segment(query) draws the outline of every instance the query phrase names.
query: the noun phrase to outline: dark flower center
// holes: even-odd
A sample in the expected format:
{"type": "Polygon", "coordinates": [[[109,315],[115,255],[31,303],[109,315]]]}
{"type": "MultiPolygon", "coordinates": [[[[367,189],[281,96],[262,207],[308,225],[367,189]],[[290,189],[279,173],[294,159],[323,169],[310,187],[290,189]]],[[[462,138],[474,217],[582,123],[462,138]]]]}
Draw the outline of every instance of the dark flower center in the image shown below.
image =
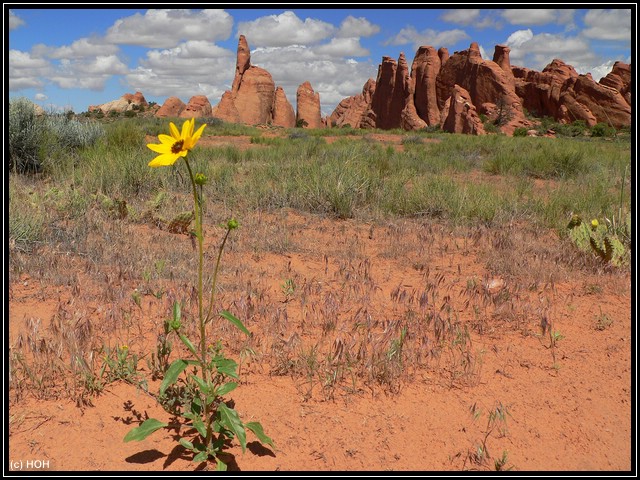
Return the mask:
{"type": "Polygon", "coordinates": [[[174,154],[179,154],[182,149],[184,142],[184,140],[182,139],[173,144],[171,148],[171,152],[174,154]]]}

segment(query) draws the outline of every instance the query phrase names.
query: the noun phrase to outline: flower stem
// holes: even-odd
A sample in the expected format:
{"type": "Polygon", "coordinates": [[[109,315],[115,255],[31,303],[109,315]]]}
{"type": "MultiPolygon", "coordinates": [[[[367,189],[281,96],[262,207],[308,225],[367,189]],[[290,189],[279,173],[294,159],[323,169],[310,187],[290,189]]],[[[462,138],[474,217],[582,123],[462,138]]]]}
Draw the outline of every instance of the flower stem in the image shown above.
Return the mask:
{"type": "Polygon", "coordinates": [[[216,288],[217,278],[220,263],[225,244],[229,235],[231,228],[227,228],[225,235],[221,244],[218,250],[218,255],[216,263],[214,270],[212,282],[211,297],[209,307],[207,314],[205,318],[205,324],[211,320],[211,315],[213,308],[216,288]]]}
{"type": "MultiPolygon", "coordinates": [[[[196,235],[198,242],[198,313],[200,336],[201,366],[203,371],[203,375],[206,383],[210,385],[211,377],[211,373],[208,367],[206,351],[206,327],[203,315],[203,265],[204,261],[203,244],[203,236],[202,213],[201,196],[199,196],[193,173],[190,165],[186,157],[183,157],[188,170],[191,181],[194,200],[195,217],[196,225],[196,235]]],[[[206,432],[205,444],[208,448],[212,438],[212,423],[210,418],[211,414],[210,406],[205,395],[204,402],[204,420],[207,427],[206,432]]]]}

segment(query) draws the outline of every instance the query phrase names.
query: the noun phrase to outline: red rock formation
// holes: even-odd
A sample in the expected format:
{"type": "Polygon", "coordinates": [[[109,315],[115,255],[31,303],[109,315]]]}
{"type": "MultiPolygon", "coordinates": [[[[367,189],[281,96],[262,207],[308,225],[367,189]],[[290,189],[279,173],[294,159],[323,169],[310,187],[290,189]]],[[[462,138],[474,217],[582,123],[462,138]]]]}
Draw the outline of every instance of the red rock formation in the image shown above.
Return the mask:
{"type": "Polygon", "coordinates": [[[590,75],[580,75],[579,77],[567,81],[563,86],[563,92],[561,96],[561,102],[569,109],[569,115],[586,121],[589,127],[601,122],[618,128],[631,125],[631,107],[618,90],[595,82],[590,75]]]}
{"type": "Polygon", "coordinates": [[[599,83],[606,86],[611,87],[619,91],[624,97],[628,104],[631,104],[630,86],[631,82],[631,65],[616,61],[611,72],[601,79],[599,83]]]}
{"type": "Polygon", "coordinates": [[[319,94],[314,91],[310,83],[306,81],[297,88],[297,108],[296,123],[304,121],[307,125],[303,124],[305,128],[323,128],[324,124],[322,120],[319,94]]]}
{"type": "Polygon", "coordinates": [[[273,125],[288,128],[295,127],[296,120],[296,116],[293,108],[286,96],[286,95],[282,87],[277,87],[275,91],[273,110],[273,125]]]}
{"type": "Polygon", "coordinates": [[[179,117],[182,112],[186,106],[179,98],[173,96],[168,98],[156,113],[155,115],[158,117],[179,117]]]}
{"type": "Polygon", "coordinates": [[[499,65],[509,76],[513,76],[511,69],[509,54],[511,50],[508,46],[500,45],[496,45],[494,52],[493,61],[499,65]]]}
{"type": "Polygon", "coordinates": [[[391,101],[393,94],[396,76],[397,62],[390,57],[384,56],[381,63],[378,68],[378,72],[376,80],[376,88],[373,94],[370,107],[363,117],[362,125],[367,128],[375,128],[386,129],[397,128],[401,125],[399,117],[395,125],[391,120],[391,101]]]}
{"type": "Polygon", "coordinates": [[[557,114],[560,106],[560,96],[562,92],[562,87],[565,81],[571,78],[576,78],[578,74],[572,66],[565,64],[562,60],[555,59],[540,72],[520,67],[511,67],[515,78],[516,94],[522,99],[523,105],[529,112],[538,117],[550,116],[558,118],[557,114]]]}
{"type": "Polygon", "coordinates": [[[370,106],[372,97],[376,84],[373,79],[369,79],[363,87],[362,93],[354,96],[343,99],[336,107],[328,120],[328,125],[339,127],[348,126],[355,128],[360,128],[363,116],[370,106]]]}
{"type": "Polygon", "coordinates": [[[212,111],[212,116],[220,119],[227,122],[232,123],[241,123],[241,118],[239,113],[234,103],[233,99],[233,95],[231,91],[224,92],[218,105],[215,106],[212,111]]]}
{"type": "Polygon", "coordinates": [[[250,50],[248,44],[244,35],[240,35],[239,40],[237,51],[237,58],[236,71],[238,75],[242,75],[245,71],[249,69],[251,65],[250,62],[250,50]]]}
{"type": "Polygon", "coordinates": [[[571,123],[577,120],[583,120],[590,126],[603,122],[618,127],[629,125],[631,117],[630,98],[625,98],[625,78],[630,79],[630,71],[626,77],[625,64],[621,64],[614,74],[613,71],[597,84],[590,75],[579,75],[573,67],[555,58],[542,72],[516,67],[512,68],[516,83],[516,92],[523,101],[523,106],[538,117],[550,116],[563,123],[571,123]],[[622,91],[617,89],[620,84],[622,91]]]}
{"type": "Polygon", "coordinates": [[[452,95],[454,86],[458,85],[468,92],[472,103],[476,106],[482,106],[478,113],[482,113],[488,116],[490,120],[498,122],[499,129],[506,134],[511,134],[516,127],[526,126],[530,123],[525,119],[521,101],[516,93],[513,79],[505,73],[499,65],[492,61],[482,59],[478,45],[474,41],[468,50],[457,52],[443,65],[437,78],[436,85],[438,107],[442,109],[447,99],[452,95]],[[499,117],[492,118],[490,114],[499,112],[499,117]]]}
{"type": "Polygon", "coordinates": [[[440,114],[437,102],[436,83],[436,79],[441,67],[441,61],[437,51],[432,46],[421,46],[418,50],[413,61],[411,71],[411,76],[415,91],[414,98],[414,103],[418,116],[430,126],[437,125],[440,121],[440,114]]]}
{"type": "Polygon", "coordinates": [[[447,62],[450,57],[449,51],[446,47],[442,47],[438,49],[438,54],[440,61],[441,65],[443,65],[447,62]]]}
{"type": "Polygon", "coordinates": [[[259,67],[252,66],[242,74],[240,79],[237,83],[238,87],[234,94],[234,103],[240,115],[241,121],[246,124],[260,124],[269,123],[272,118],[272,111],[275,95],[275,84],[269,72],[259,67]]]}
{"type": "Polygon", "coordinates": [[[200,95],[194,96],[189,100],[189,102],[179,116],[182,118],[195,118],[206,117],[211,116],[212,112],[212,108],[210,103],[208,99],[205,95],[200,95]]]}
{"type": "Polygon", "coordinates": [[[223,120],[229,121],[237,115],[242,123],[253,125],[270,123],[273,118],[273,108],[275,97],[275,84],[269,72],[259,67],[250,64],[250,51],[245,36],[240,34],[238,46],[236,69],[231,91],[225,100],[225,104],[221,108],[219,104],[214,110],[223,120]],[[233,106],[228,103],[232,102],[233,106]]]}
{"type": "Polygon", "coordinates": [[[482,60],[478,44],[473,42],[468,49],[450,56],[445,48],[439,48],[436,56],[432,47],[419,47],[413,62],[410,78],[403,54],[397,62],[386,56],[379,66],[375,89],[369,100],[359,95],[342,101],[331,116],[331,123],[339,126],[346,123],[363,128],[421,128],[422,121],[429,125],[457,122],[449,119],[457,103],[450,98],[455,94],[469,105],[469,110],[485,115],[499,127],[502,132],[509,135],[518,127],[531,127],[534,123],[525,117],[524,108],[537,117],[551,116],[559,121],[568,123],[582,119],[590,126],[600,121],[618,127],[631,125],[631,66],[618,61],[611,72],[597,84],[589,74],[579,75],[574,68],[556,58],[540,72],[510,65],[509,48],[502,45],[495,46],[494,61],[482,60]],[[464,97],[456,85],[466,91],[468,98],[464,97]]]}
{"type": "Polygon", "coordinates": [[[427,126],[424,120],[419,117],[414,103],[415,91],[414,84],[410,75],[408,65],[404,53],[400,53],[398,61],[398,67],[396,71],[396,76],[394,92],[392,99],[392,115],[394,115],[396,108],[401,107],[400,114],[400,127],[405,130],[418,130],[427,126]]]}
{"type": "Polygon", "coordinates": [[[372,96],[370,108],[364,114],[361,126],[365,128],[371,128],[390,129],[399,128],[416,129],[423,128],[427,125],[418,115],[413,102],[414,90],[412,81],[404,53],[401,53],[397,62],[389,57],[384,57],[379,67],[375,90],[372,96]]]}
{"type": "Polygon", "coordinates": [[[113,111],[120,113],[134,109],[134,107],[147,107],[148,104],[141,92],[137,92],[134,94],[126,93],[118,99],[99,105],[94,106],[94,105],[89,106],[88,112],[101,110],[105,114],[113,111]]]}
{"type": "Polygon", "coordinates": [[[448,113],[442,125],[444,130],[448,132],[478,135],[485,134],[484,128],[475,107],[471,101],[471,96],[466,90],[458,85],[454,85],[452,89],[452,93],[448,101],[449,104],[448,113]]]}
{"type": "Polygon", "coordinates": [[[122,98],[126,100],[132,104],[135,104],[141,106],[148,106],[148,104],[145,98],[141,92],[136,92],[135,94],[131,94],[127,93],[122,96],[122,98]]]}

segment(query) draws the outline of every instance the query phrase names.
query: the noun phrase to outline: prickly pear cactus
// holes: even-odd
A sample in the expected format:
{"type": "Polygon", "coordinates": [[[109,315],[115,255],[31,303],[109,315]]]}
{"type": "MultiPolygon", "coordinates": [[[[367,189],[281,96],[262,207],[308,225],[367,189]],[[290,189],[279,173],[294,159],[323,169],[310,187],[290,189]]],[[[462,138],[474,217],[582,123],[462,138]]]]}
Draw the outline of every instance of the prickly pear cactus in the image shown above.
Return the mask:
{"type": "MultiPolygon", "coordinates": [[[[588,224],[582,221],[579,216],[574,215],[568,226],[569,232],[569,236],[579,249],[586,252],[590,251],[594,253],[604,261],[610,263],[615,266],[622,266],[627,265],[630,261],[630,251],[625,246],[618,236],[604,225],[595,220],[588,224]]],[[[626,228],[630,239],[630,215],[628,214],[626,228]]]]}

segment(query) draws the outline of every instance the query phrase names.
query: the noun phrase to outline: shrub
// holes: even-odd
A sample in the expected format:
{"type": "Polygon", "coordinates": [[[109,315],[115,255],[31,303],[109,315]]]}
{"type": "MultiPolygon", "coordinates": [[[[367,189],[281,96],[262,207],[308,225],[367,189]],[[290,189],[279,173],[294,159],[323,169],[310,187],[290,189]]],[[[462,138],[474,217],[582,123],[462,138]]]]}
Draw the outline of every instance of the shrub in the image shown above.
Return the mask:
{"type": "Polygon", "coordinates": [[[527,131],[528,131],[526,127],[519,127],[515,129],[513,135],[515,137],[526,137],[527,135],[527,131]]]}
{"type": "Polygon", "coordinates": [[[608,124],[602,122],[595,125],[591,128],[591,137],[614,137],[616,134],[616,129],[608,124]]]}
{"type": "Polygon", "coordinates": [[[19,98],[15,100],[10,100],[9,107],[9,162],[8,167],[10,171],[14,171],[19,173],[38,172],[41,168],[41,162],[39,150],[43,132],[40,125],[41,121],[37,118],[34,106],[32,102],[25,98],[19,98]]]}
{"type": "Polygon", "coordinates": [[[65,150],[85,148],[93,144],[104,135],[104,129],[99,123],[93,122],[81,122],[73,118],[57,115],[47,116],[43,126],[50,135],[57,146],[65,150]]]}

